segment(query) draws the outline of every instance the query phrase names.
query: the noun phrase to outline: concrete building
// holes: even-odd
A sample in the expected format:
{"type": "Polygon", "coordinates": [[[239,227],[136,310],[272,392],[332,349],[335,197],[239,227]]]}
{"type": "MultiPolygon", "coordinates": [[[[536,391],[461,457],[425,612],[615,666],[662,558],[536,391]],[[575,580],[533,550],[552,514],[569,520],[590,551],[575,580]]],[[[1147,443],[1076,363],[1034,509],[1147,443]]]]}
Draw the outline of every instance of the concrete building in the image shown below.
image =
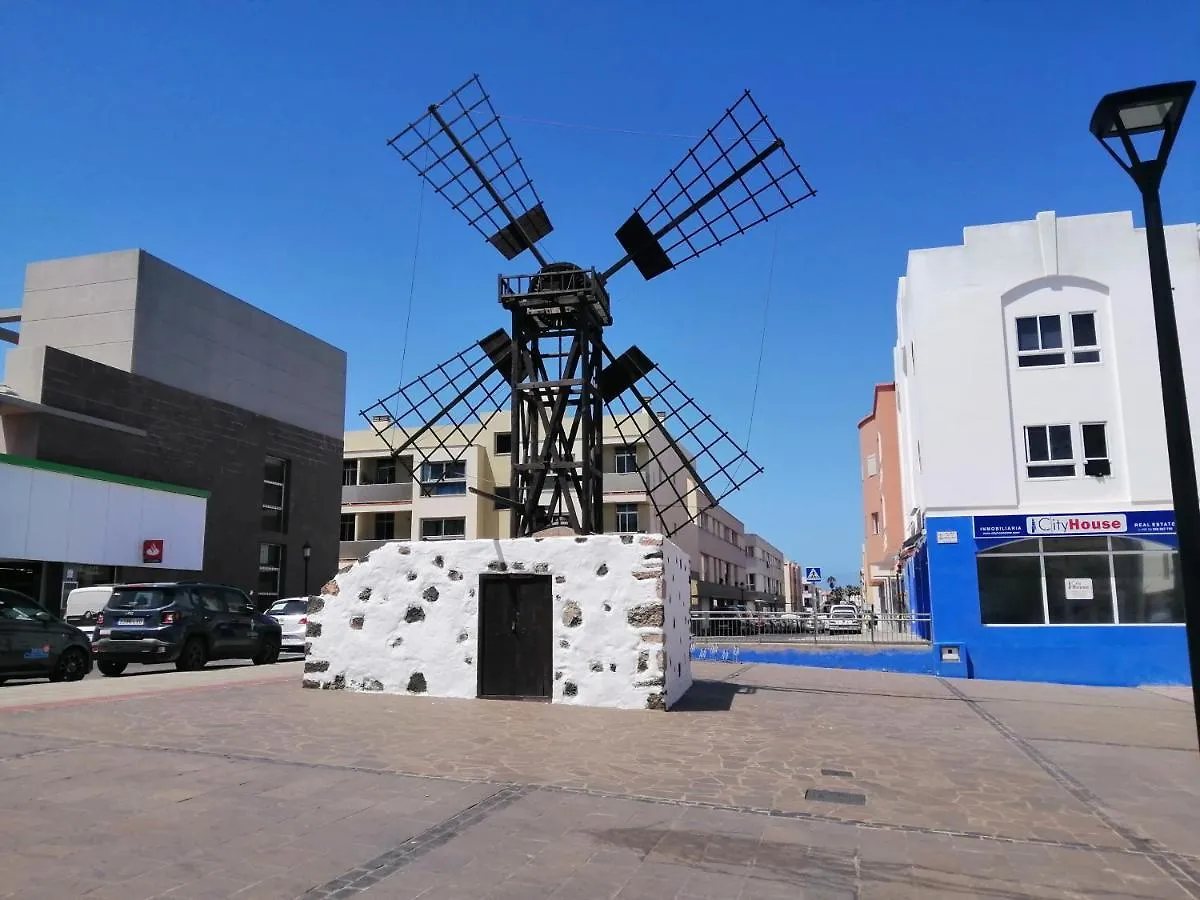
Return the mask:
{"type": "MultiPolygon", "coordinates": [[[[355,561],[387,541],[508,538],[509,514],[502,504],[470,492],[469,486],[506,497],[511,482],[509,414],[504,410],[491,416],[469,447],[437,450],[437,436],[430,434],[419,439],[415,451],[393,459],[387,444],[372,427],[345,432],[339,556],[343,564],[355,561]],[[421,482],[439,482],[432,490],[421,490],[421,482]]],[[[671,522],[660,523],[639,471],[649,464],[651,448],[640,435],[655,433],[644,418],[637,428],[611,418],[606,420],[604,435],[604,519],[606,531],[654,533],[692,516],[696,523],[685,525],[670,538],[690,558],[693,607],[702,610],[754,609],[761,600],[748,586],[746,533],[742,521],[720,506],[703,511],[674,509],[671,522]]],[[[652,490],[660,491],[659,505],[665,508],[675,496],[656,472],[649,473],[652,490]]],[[[782,586],[771,592],[771,608],[782,608],[782,586]]],[[[400,445],[398,431],[388,433],[391,444],[400,445]]],[[[779,583],[782,569],[775,566],[770,577],[779,583]]],[[[776,561],[780,552],[763,542],[776,561]]],[[[687,494],[688,485],[680,485],[681,493],[687,494]]]]}
{"type": "Polygon", "coordinates": [[[346,366],[343,352],[138,249],[29,264],[20,310],[5,310],[4,321],[19,322],[16,346],[7,352],[0,404],[0,483],[6,510],[0,526],[0,584],[23,590],[54,609],[72,586],[145,578],[203,577],[257,592],[262,602],[303,588],[305,542],[312,548],[308,566],[317,585],[334,569],[338,555],[332,529],[337,515],[346,366]]]}
{"type": "Polygon", "coordinates": [[[883,615],[896,615],[904,610],[897,555],[906,536],[906,517],[902,499],[900,455],[895,383],[875,384],[871,412],[858,422],[862,491],[864,539],[862,565],[863,603],[883,615]]]}
{"type": "Polygon", "coordinates": [[[784,558],[782,552],[757,534],[751,533],[745,535],[746,554],[747,558],[746,575],[747,601],[753,604],[753,608],[764,611],[783,612],[785,604],[784,583],[784,558]]]}
{"type": "MultiPolygon", "coordinates": [[[[895,373],[906,540],[901,549],[912,607],[932,611],[934,634],[945,670],[982,677],[1120,684],[1187,681],[1188,672],[1167,452],[1144,232],[1128,212],[1067,218],[1048,212],[1026,221],[966,229],[961,246],[913,251],[898,289],[895,373]]],[[[1193,441],[1200,445],[1200,235],[1194,223],[1166,229],[1185,376],[1191,386],[1193,441]]]]}
{"type": "Polygon", "coordinates": [[[798,612],[805,604],[805,597],[803,573],[803,567],[798,563],[788,560],[784,560],[784,604],[786,612],[798,612]]]}

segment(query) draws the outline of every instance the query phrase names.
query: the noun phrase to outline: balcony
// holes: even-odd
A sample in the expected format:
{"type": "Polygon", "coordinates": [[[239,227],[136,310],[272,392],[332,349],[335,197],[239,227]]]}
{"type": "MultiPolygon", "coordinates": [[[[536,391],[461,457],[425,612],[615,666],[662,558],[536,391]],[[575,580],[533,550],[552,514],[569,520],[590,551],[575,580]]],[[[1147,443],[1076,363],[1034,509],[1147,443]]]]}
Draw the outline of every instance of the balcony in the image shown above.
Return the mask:
{"type": "Polygon", "coordinates": [[[345,485],[342,489],[342,504],[401,502],[410,502],[412,498],[412,482],[402,482],[401,483],[345,485]]]}
{"type": "Polygon", "coordinates": [[[646,489],[640,474],[636,472],[626,473],[604,472],[603,477],[603,489],[604,493],[617,492],[645,493],[646,489]]]}

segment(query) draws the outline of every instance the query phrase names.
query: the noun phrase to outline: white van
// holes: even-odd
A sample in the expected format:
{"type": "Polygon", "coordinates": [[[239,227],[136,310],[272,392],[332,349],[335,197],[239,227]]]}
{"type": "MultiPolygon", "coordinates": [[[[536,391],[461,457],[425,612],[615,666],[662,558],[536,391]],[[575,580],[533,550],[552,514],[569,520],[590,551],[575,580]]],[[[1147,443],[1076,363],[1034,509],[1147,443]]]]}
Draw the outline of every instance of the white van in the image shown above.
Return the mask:
{"type": "Polygon", "coordinates": [[[113,584],[103,586],[94,586],[72,589],[68,595],[63,615],[64,621],[82,630],[90,637],[94,631],[97,615],[105,608],[114,589],[113,584]]]}

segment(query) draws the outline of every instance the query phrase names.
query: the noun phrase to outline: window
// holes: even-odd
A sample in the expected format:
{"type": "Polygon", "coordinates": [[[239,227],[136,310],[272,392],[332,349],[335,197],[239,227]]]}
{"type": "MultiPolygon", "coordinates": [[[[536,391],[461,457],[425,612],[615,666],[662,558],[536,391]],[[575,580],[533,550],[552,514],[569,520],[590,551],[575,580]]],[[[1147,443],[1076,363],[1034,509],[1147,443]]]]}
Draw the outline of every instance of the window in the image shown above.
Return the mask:
{"type": "Polygon", "coordinates": [[[1084,457],[1084,471],[1086,475],[1097,477],[1103,477],[1111,474],[1111,466],[1109,460],[1106,435],[1106,427],[1104,423],[1084,423],[1080,425],[1084,457]]]}
{"type": "Polygon", "coordinates": [[[618,474],[629,474],[638,472],[637,453],[637,449],[635,445],[617,446],[614,451],[614,472],[618,474]]]}
{"type": "Polygon", "coordinates": [[[466,493],[466,476],[465,472],[466,464],[463,460],[451,461],[425,462],[422,466],[422,478],[423,492],[425,496],[459,495],[466,493]]]}
{"type": "Polygon", "coordinates": [[[343,486],[353,486],[358,484],[358,459],[343,460],[343,486]]]}
{"type": "Polygon", "coordinates": [[[1062,365],[1066,362],[1060,316],[1056,315],[1031,317],[1017,317],[1016,322],[1018,358],[1018,365],[1022,367],[1056,365],[1062,365]]]}
{"type": "Polygon", "coordinates": [[[1095,318],[1095,314],[1091,312],[1071,313],[1072,347],[1072,358],[1074,363],[1094,363],[1100,361],[1100,355],[1095,318]]]}
{"type": "Polygon", "coordinates": [[[341,514],[340,519],[340,541],[354,541],[356,538],[356,518],[354,514],[341,514]]]}
{"type": "MultiPolygon", "coordinates": [[[[1061,319],[1060,315],[1033,316],[1016,318],[1018,361],[1020,367],[1064,365],[1068,360],[1061,319]]],[[[1075,364],[1096,363],[1101,361],[1095,312],[1078,312],[1069,314],[1070,332],[1070,361],[1075,364]]]]}
{"type": "Polygon", "coordinates": [[[1029,478],[1066,477],[1074,476],[1076,472],[1070,425],[1041,425],[1025,427],[1027,459],[1027,474],[1029,478]]]}
{"type": "Polygon", "coordinates": [[[374,479],[373,483],[383,485],[396,483],[396,460],[392,457],[387,457],[376,460],[375,465],[374,479]]]}
{"type": "Polygon", "coordinates": [[[465,538],[465,517],[455,518],[427,519],[421,520],[421,540],[437,540],[460,539],[465,538]]]}
{"type": "Polygon", "coordinates": [[[376,513],[374,521],[374,540],[391,540],[395,539],[395,513],[390,512],[386,513],[376,513]]]}
{"type": "Polygon", "coordinates": [[[878,475],[879,468],[878,463],[878,456],[875,454],[871,454],[866,457],[865,466],[865,472],[867,477],[873,477],[878,475]]]}
{"type": "Polygon", "coordinates": [[[638,531],[638,511],[637,504],[617,504],[615,511],[616,532],[634,532],[638,531]]]}
{"type": "Polygon", "coordinates": [[[986,625],[1139,624],[1179,624],[1184,622],[1182,585],[1178,570],[1178,553],[1172,548],[1146,540],[1121,536],[1091,536],[1059,538],[1027,538],[983,550],[977,557],[982,622],[986,625]]]}
{"type": "Polygon", "coordinates": [[[281,534],[286,532],[286,505],[288,480],[290,465],[289,461],[268,455],[265,460],[262,507],[262,530],[281,534]]]}
{"type": "MultiPolygon", "coordinates": [[[[260,543],[258,585],[257,592],[260,603],[265,607],[275,603],[282,595],[284,584],[283,576],[284,572],[285,548],[282,544],[260,543]]],[[[226,603],[232,601],[233,597],[226,597],[226,603]]]]}
{"type": "MultiPolygon", "coordinates": [[[[498,498],[511,499],[512,495],[512,489],[510,485],[496,485],[492,491],[498,498]]],[[[512,508],[506,503],[504,503],[499,500],[494,501],[494,508],[498,510],[506,510],[512,508]]]]}
{"type": "Polygon", "coordinates": [[[880,535],[880,518],[879,513],[873,512],[871,515],[871,526],[873,535],[880,535]]]}
{"type": "Polygon", "coordinates": [[[496,433],[495,438],[495,454],[500,455],[507,455],[511,454],[512,440],[512,435],[508,432],[503,433],[496,433]]]}

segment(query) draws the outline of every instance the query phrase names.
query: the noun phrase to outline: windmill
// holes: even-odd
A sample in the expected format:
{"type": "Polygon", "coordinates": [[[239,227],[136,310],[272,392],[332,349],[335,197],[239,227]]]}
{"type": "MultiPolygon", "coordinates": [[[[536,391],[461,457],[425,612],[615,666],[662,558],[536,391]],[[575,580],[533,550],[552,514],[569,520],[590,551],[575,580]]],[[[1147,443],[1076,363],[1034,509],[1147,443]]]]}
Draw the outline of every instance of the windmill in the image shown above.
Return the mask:
{"type": "MultiPolygon", "coordinates": [[[[604,270],[548,259],[540,244],[553,230],[548,214],[477,74],[387,142],[507,261],[528,252],[537,263],[537,272],[498,277],[498,301],[511,315],[511,334],[500,328],[361,412],[396,458],[430,434],[438,459],[458,464],[505,404],[511,409],[511,486],[504,492],[473,485],[470,490],[510,509],[511,536],[525,537],[557,524],[582,534],[603,532],[603,441],[606,409],[619,435],[649,448],[649,456],[635,467],[667,537],[763,471],[747,452],[636,345],[615,355],[604,341],[604,329],[613,323],[608,282],[630,263],[649,281],[816,194],[749,93],[745,92],[651,192],[614,234],[625,254],[604,270]]],[[[441,464],[440,475],[423,478],[422,492],[432,494],[454,466],[441,464]]]]}

